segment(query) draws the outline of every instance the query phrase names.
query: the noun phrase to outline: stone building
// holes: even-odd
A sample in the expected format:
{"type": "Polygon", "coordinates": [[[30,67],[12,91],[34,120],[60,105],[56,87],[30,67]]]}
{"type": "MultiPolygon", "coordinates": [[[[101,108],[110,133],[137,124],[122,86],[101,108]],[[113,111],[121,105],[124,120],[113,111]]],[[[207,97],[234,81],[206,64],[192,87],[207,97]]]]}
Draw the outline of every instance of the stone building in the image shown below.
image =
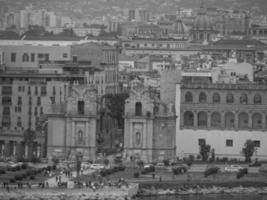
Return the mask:
{"type": "Polygon", "coordinates": [[[245,80],[239,80],[234,83],[211,82],[211,77],[203,77],[202,73],[202,79],[196,76],[185,80],[178,84],[176,90],[176,112],[178,116],[176,126],[176,134],[177,156],[182,157],[199,154],[199,144],[204,143],[209,144],[215,151],[216,157],[243,158],[242,149],[247,140],[253,140],[257,149],[254,156],[260,159],[267,159],[267,137],[265,133],[267,128],[267,116],[266,112],[267,100],[266,91],[267,87],[264,85],[259,85],[251,81],[245,80]]]}
{"type": "Polygon", "coordinates": [[[74,160],[77,154],[81,154],[84,160],[95,160],[96,146],[97,118],[97,96],[96,91],[94,87],[90,87],[86,85],[73,85],[70,89],[70,94],[64,103],[52,105],[51,110],[48,115],[48,140],[47,144],[48,158],[50,159],[54,157],[57,157],[61,159],[74,160]]]}
{"type": "Polygon", "coordinates": [[[150,162],[156,160],[161,161],[165,159],[171,159],[175,158],[175,120],[176,122],[175,110],[173,104],[167,104],[161,101],[160,101],[158,93],[150,90],[135,80],[131,87],[130,96],[125,103],[125,117],[124,140],[125,157],[129,159],[140,159],[146,162],[150,162]]]}
{"type": "Polygon", "coordinates": [[[28,159],[34,156],[40,158],[46,156],[45,149],[45,124],[43,120],[43,116],[47,111],[50,105],[54,103],[59,103],[65,100],[67,93],[67,83],[62,81],[58,81],[59,76],[47,75],[42,75],[35,73],[22,73],[10,72],[6,73],[4,72],[0,74],[0,92],[1,96],[0,109],[0,157],[7,158],[23,158],[28,159]],[[25,136],[25,132],[29,130],[35,133],[32,139],[33,145],[32,143],[33,149],[28,148],[29,145],[25,136]]]}
{"type": "Polygon", "coordinates": [[[214,28],[214,25],[211,19],[207,14],[206,11],[203,6],[200,9],[198,14],[194,22],[191,30],[191,34],[193,42],[199,43],[210,42],[213,40],[216,32],[214,28]]]}

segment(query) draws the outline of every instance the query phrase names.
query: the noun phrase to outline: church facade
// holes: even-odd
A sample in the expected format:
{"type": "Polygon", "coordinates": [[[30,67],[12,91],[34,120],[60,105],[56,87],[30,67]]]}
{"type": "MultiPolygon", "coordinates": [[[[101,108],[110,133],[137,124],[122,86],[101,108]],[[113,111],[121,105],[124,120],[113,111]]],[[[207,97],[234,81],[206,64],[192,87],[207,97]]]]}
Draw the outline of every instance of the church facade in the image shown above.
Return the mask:
{"type": "Polygon", "coordinates": [[[157,92],[149,90],[140,84],[136,84],[138,85],[133,86],[130,93],[130,97],[126,100],[125,105],[125,117],[124,140],[124,157],[127,159],[143,160],[144,162],[161,161],[165,159],[171,159],[175,158],[175,131],[176,119],[174,106],[171,104],[166,104],[159,99],[157,92]]]}
{"type": "Polygon", "coordinates": [[[48,158],[56,157],[62,159],[70,160],[74,160],[78,154],[81,155],[83,160],[95,160],[96,148],[97,117],[97,96],[95,88],[85,85],[75,85],[70,88],[70,94],[65,103],[61,104],[52,105],[50,114],[48,114],[48,130],[47,153],[48,158]]]}

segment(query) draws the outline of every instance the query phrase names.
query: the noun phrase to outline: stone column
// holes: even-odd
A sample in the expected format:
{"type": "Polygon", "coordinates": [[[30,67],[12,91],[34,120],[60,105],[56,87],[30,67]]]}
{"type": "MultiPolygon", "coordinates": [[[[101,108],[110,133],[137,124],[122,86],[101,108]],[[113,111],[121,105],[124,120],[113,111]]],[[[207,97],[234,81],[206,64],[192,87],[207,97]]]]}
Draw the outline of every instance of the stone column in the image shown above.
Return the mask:
{"type": "Polygon", "coordinates": [[[24,158],[27,159],[28,157],[28,145],[26,144],[24,144],[24,158]]]}
{"type": "Polygon", "coordinates": [[[248,128],[251,129],[252,129],[252,113],[251,110],[248,114],[248,118],[249,116],[248,121],[248,128]]]}
{"type": "Polygon", "coordinates": [[[211,127],[211,112],[209,112],[211,111],[207,112],[207,128],[210,129],[211,127]]]}
{"type": "Polygon", "coordinates": [[[193,111],[194,117],[194,129],[197,129],[198,125],[198,122],[197,124],[198,120],[197,115],[197,111],[193,111]]]}
{"type": "Polygon", "coordinates": [[[237,112],[234,112],[234,121],[235,119],[234,124],[234,129],[237,130],[238,130],[238,126],[239,122],[238,118],[239,114],[239,111],[235,111],[237,112]]]}
{"type": "Polygon", "coordinates": [[[10,141],[5,141],[5,156],[8,157],[10,156],[10,148],[11,144],[10,146],[10,141]]]}
{"type": "Polygon", "coordinates": [[[265,113],[262,113],[262,129],[265,130],[266,128],[266,122],[265,115],[266,117],[265,113]]]}
{"type": "Polygon", "coordinates": [[[224,129],[225,129],[225,114],[224,110],[221,114],[221,128],[224,129]]]}

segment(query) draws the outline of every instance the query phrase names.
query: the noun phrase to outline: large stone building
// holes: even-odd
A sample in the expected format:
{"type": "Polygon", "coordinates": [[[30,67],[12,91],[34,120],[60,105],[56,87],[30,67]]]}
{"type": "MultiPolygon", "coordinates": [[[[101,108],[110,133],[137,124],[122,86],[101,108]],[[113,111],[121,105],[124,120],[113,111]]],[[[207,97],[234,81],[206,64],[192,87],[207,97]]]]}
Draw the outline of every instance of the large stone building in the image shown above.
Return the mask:
{"type": "Polygon", "coordinates": [[[47,76],[32,73],[22,74],[13,73],[9,72],[0,74],[0,92],[1,96],[0,109],[0,156],[3,157],[26,158],[32,158],[32,156],[41,157],[45,157],[45,125],[43,122],[43,114],[47,112],[50,104],[57,103],[64,101],[67,93],[67,83],[61,81],[57,81],[55,76],[47,76]],[[33,149],[28,148],[29,144],[26,140],[25,134],[29,129],[35,133],[32,139],[33,145],[33,149]]]}
{"type": "MultiPolygon", "coordinates": [[[[247,140],[254,140],[257,149],[254,156],[260,159],[267,159],[267,137],[265,133],[267,128],[266,123],[267,116],[265,111],[267,106],[266,97],[266,86],[254,83],[249,74],[242,74],[242,66],[240,66],[240,73],[237,71],[227,75],[222,68],[221,74],[217,74],[219,77],[216,82],[213,78],[211,70],[204,72],[198,71],[187,73],[187,77],[183,76],[183,81],[177,85],[176,92],[176,112],[178,116],[176,126],[176,142],[177,148],[176,154],[180,157],[186,157],[190,155],[199,155],[199,145],[203,143],[209,144],[215,151],[216,157],[222,157],[243,158],[242,149],[247,140]],[[225,76],[231,76],[230,79],[225,79],[225,76]],[[220,81],[222,77],[224,81],[220,81]]],[[[249,69],[245,72],[249,73],[249,69]]]]}
{"type": "Polygon", "coordinates": [[[125,116],[124,139],[124,152],[126,158],[140,159],[146,162],[156,161],[161,161],[165,159],[174,159],[176,150],[176,137],[175,133],[176,129],[176,117],[174,104],[175,100],[175,83],[180,80],[181,74],[175,68],[162,72],[161,79],[161,87],[160,94],[154,90],[145,87],[139,82],[135,80],[133,81],[130,92],[130,96],[125,103],[125,116]]]}
{"type": "Polygon", "coordinates": [[[60,104],[56,104],[52,105],[51,109],[48,115],[48,139],[47,146],[48,158],[50,159],[54,157],[70,160],[70,159],[74,160],[77,154],[82,155],[84,160],[95,160],[96,146],[97,118],[97,108],[98,106],[96,89],[87,85],[74,85],[69,89],[71,90],[69,95],[66,99],[66,101],[60,104]]]}

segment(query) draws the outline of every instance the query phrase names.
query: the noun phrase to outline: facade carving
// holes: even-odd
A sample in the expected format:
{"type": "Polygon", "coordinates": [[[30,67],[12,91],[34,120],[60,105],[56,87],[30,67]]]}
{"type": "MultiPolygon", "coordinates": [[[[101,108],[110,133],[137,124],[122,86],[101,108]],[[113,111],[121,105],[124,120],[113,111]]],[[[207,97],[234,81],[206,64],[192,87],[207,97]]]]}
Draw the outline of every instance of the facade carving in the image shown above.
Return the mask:
{"type": "Polygon", "coordinates": [[[62,105],[54,105],[51,110],[50,114],[48,116],[48,158],[57,157],[64,159],[72,160],[75,159],[76,155],[79,154],[83,156],[83,160],[95,160],[96,142],[97,120],[97,103],[96,96],[97,96],[95,88],[89,86],[81,85],[74,85],[71,89],[70,95],[67,99],[66,103],[62,105]]]}

